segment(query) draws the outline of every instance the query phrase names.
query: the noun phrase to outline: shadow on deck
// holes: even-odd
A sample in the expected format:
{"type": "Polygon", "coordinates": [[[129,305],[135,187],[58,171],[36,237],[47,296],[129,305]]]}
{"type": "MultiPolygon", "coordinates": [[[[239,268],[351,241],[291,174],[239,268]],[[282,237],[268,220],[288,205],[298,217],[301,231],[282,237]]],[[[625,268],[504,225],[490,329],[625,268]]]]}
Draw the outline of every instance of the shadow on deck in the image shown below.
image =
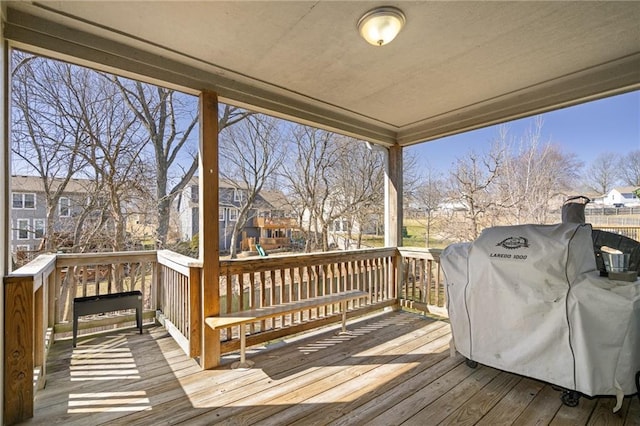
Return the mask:
{"type": "Polygon", "coordinates": [[[627,397],[621,410],[613,415],[614,398],[581,399],[578,407],[570,408],[562,405],[559,392],[541,382],[482,366],[471,370],[460,356],[451,357],[449,349],[450,329],[448,323],[405,312],[389,312],[350,323],[351,335],[336,335],[336,329],[326,329],[265,347],[251,348],[247,356],[256,363],[254,369],[242,371],[228,368],[235,356],[224,357],[226,364],[216,370],[202,371],[195,361],[188,359],[169,335],[161,327],[147,327],[141,336],[134,330],[81,339],[75,350],[69,341],[56,342],[49,355],[47,388],[37,393],[35,416],[29,424],[99,425],[104,424],[194,424],[301,424],[361,425],[424,424],[571,424],[576,425],[601,424],[640,425],[640,403],[637,397],[627,397]]]}

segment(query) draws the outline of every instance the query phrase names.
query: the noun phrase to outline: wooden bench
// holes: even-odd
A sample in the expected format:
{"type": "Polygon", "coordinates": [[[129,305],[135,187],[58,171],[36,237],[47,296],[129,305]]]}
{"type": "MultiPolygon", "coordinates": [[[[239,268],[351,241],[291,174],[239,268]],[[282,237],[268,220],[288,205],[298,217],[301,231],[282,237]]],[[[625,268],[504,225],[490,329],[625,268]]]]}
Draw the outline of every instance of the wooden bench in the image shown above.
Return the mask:
{"type": "Polygon", "coordinates": [[[136,322],[141,334],[143,333],[142,324],[142,295],[141,291],[130,291],[117,293],[75,298],[73,304],[73,336],[72,345],[76,347],[78,320],[80,316],[97,314],[128,309],[136,309],[136,322]]]}
{"type": "Polygon", "coordinates": [[[356,290],[353,290],[329,295],[315,297],[298,301],[269,306],[250,310],[230,313],[214,317],[206,317],[205,324],[213,329],[220,329],[240,325],[240,361],[232,364],[232,368],[250,368],[254,363],[246,360],[246,325],[250,323],[265,319],[277,317],[283,315],[299,312],[306,310],[341,303],[342,321],[342,326],[341,333],[347,333],[346,324],[347,302],[370,296],[367,292],[356,290]]]}

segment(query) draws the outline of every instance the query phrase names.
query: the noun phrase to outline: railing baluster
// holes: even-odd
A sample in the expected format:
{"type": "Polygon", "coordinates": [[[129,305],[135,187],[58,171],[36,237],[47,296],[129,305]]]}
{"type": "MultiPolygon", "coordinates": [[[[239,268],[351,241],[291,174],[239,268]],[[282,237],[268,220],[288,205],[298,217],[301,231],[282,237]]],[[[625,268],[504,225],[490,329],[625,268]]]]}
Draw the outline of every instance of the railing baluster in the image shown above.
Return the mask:
{"type": "MultiPolygon", "coordinates": [[[[259,275],[260,285],[260,299],[259,297],[260,302],[259,307],[263,307],[268,304],[268,300],[266,284],[266,276],[265,271],[260,271],[259,275]]],[[[266,320],[261,320],[260,327],[261,331],[264,331],[266,327],[266,320]]]]}
{"type": "MultiPolygon", "coordinates": [[[[273,305],[277,304],[278,287],[276,281],[276,271],[271,269],[270,274],[270,280],[271,288],[270,292],[271,300],[270,304],[273,305]]],[[[272,318],[271,321],[271,327],[272,329],[276,328],[276,318],[272,318]]]]}
{"type": "MultiPolygon", "coordinates": [[[[225,302],[226,310],[225,312],[233,312],[233,282],[235,279],[235,274],[228,272],[226,275],[226,298],[225,302]]],[[[232,337],[232,328],[230,327],[225,330],[225,335],[227,340],[230,340],[232,337]]]]}
{"type": "Polygon", "coordinates": [[[440,271],[439,257],[441,250],[429,249],[400,248],[399,251],[404,271],[401,277],[402,282],[398,285],[405,290],[401,296],[403,306],[412,307],[420,310],[437,312],[438,315],[447,315],[446,310],[445,290],[444,285],[440,271]],[[423,294],[418,298],[414,296],[415,290],[419,290],[423,294]],[[417,267],[418,275],[415,274],[416,268],[416,264],[420,265],[417,267]]]}
{"type": "MultiPolygon", "coordinates": [[[[369,293],[367,298],[351,304],[352,309],[361,308],[370,309],[372,305],[393,306],[400,302],[400,293],[396,286],[405,285],[405,281],[397,270],[403,261],[396,248],[385,248],[337,252],[272,256],[265,258],[221,260],[220,265],[221,284],[224,288],[226,279],[227,295],[231,295],[231,280],[241,281],[240,289],[246,283],[256,301],[250,304],[256,307],[264,305],[268,302],[272,305],[302,300],[308,298],[333,294],[353,289],[360,289],[369,293]],[[243,274],[251,274],[243,278],[243,274]]],[[[284,336],[286,332],[281,329],[291,327],[292,332],[303,331],[313,326],[308,321],[317,321],[325,325],[338,311],[338,307],[330,305],[278,316],[271,320],[271,326],[268,330],[263,320],[255,322],[256,331],[260,325],[260,333],[256,333],[247,326],[248,343],[252,344],[284,336]]],[[[229,333],[220,349],[224,352],[237,349],[239,344],[236,334],[232,337],[229,333]]],[[[234,301],[233,307],[229,302],[227,313],[247,308],[243,304],[237,306],[234,301]]]]}
{"type": "MultiPolygon", "coordinates": [[[[284,303],[289,301],[286,297],[286,286],[285,273],[284,269],[280,268],[281,269],[278,269],[280,281],[280,298],[279,303],[284,303]]],[[[285,316],[281,316],[281,327],[285,327],[285,316]]]]}

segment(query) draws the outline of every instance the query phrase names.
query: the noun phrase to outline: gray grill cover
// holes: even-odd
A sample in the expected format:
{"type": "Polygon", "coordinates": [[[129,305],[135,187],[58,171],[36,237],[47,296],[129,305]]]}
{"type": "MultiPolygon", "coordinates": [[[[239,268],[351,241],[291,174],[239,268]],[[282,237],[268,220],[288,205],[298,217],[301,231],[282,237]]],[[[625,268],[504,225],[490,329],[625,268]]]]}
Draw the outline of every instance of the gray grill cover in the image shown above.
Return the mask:
{"type": "Polygon", "coordinates": [[[620,403],[623,394],[635,393],[634,375],[640,368],[640,280],[633,283],[613,281],[600,277],[596,269],[590,226],[572,223],[553,225],[525,225],[488,228],[474,242],[451,245],[442,252],[441,261],[447,287],[448,307],[455,347],[465,357],[489,366],[545,381],[589,395],[616,395],[620,403]]]}

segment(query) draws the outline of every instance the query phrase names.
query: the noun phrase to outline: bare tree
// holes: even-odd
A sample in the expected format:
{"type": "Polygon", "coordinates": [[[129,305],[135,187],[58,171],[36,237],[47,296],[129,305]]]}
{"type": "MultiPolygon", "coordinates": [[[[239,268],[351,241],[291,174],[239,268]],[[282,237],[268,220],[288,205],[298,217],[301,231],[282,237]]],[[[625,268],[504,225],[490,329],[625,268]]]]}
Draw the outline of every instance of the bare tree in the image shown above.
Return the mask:
{"type": "Polygon", "coordinates": [[[46,208],[45,230],[42,248],[47,251],[55,250],[54,229],[58,202],[72,177],[84,164],[79,154],[79,148],[84,142],[83,125],[77,117],[78,103],[86,101],[85,89],[89,79],[89,74],[69,64],[31,55],[14,49],[12,56],[14,67],[12,74],[12,151],[14,155],[11,167],[15,170],[23,170],[27,174],[35,173],[40,177],[45,196],[46,208]]]}
{"type": "MultiPolygon", "coordinates": [[[[122,93],[127,105],[144,128],[153,149],[155,183],[156,217],[157,228],[156,243],[158,248],[166,247],[170,220],[170,211],[172,203],[194,175],[198,167],[198,141],[194,131],[198,122],[197,98],[169,89],[112,76],[110,80],[114,82],[122,93]]],[[[251,115],[252,113],[236,107],[225,105],[222,109],[219,119],[219,132],[251,115]]]]}
{"type": "Polygon", "coordinates": [[[136,199],[149,197],[148,184],[150,172],[146,165],[149,161],[144,158],[144,149],[149,139],[140,130],[141,124],[124,102],[117,87],[107,80],[95,74],[90,89],[90,101],[80,105],[80,116],[84,125],[83,132],[86,142],[80,150],[88,165],[82,172],[90,179],[96,180],[96,187],[100,192],[94,195],[95,201],[100,200],[106,208],[101,210],[107,214],[109,221],[103,225],[112,227],[108,243],[113,251],[125,250],[127,244],[126,225],[130,213],[129,208],[136,199]]]}
{"type": "Polygon", "coordinates": [[[283,152],[280,147],[282,146],[278,124],[275,118],[260,114],[249,116],[239,124],[228,128],[220,134],[220,176],[243,194],[240,209],[231,234],[230,257],[234,259],[237,255],[237,239],[242,229],[251,218],[251,213],[258,195],[269,178],[281,164],[283,159],[283,152]]]}
{"type": "Polygon", "coordinates": [[[297,212],[301,222],[307,224],[303,231],[306,233],[305,251],[310,252],[314,245],[320,244],[324,250],[328,250],[327,230],[329,225],[324,219],[323,212],[330,211],[329,201],[331,188],[330,177],[330,168],[336,161],[339,155],[339,151],[333,142],[334,134],[320,129],[303,126],[294,126],[291,132],[291,140],[288,152],[287,167],[282,170],[283,177],[286,183],[287,191],[294,200],[293,205],[297,207],[297,212]],[[320,229],[320,238],[318,241],[318,233],[320,229]]]}
{"type": "Polygon", "coordinates": [[[431,239],[431,233],[438,217],[434,214],[440,207],[445,198],[445,184],[443,178],[428,166],[425,176],[420,179],[420,183],[416,188],[412,195],[415,206],[419,211],[424,212],[424,219],[419,218],[418,221],[425,225],[425,246],[429,247],[431,239]]]}
{"type": "Polygon", "coordinates": [[[494,218],[492,214],[501,203],[496,197],[498,181],[505,159],[506,153],[502,147],[495,146],[488,154],[479,155],[471,151],[466,157],[457,159],[454,169],[450,171],[448,183],[448,199],[451,206],[452,215],[458,212],[462,213],[466,226],[451,226],[448,231],[453,233],[452,237],[461,240],[476,239],[484,227],[491,225],[494,218]]]}
{"type": "Polygon", "coordinates": [[[615,154],[608,152],[599,154],[591,163],[584,174],[584,180],[589,188],[599,194],[606,194],[614,187],[619,179],[623,168],[621,159],[617,158],[615,154]]]}
{"type": "Polygon", "coordinates": [[[351,138],[343,137],[337,137],[336,142],[341,148],[341,153],[333,167],[332,180],[332,196],[335,206],[332,210],[333,216],[327,218],[327,222],[345,217],[347,226],[344,248],[348,250],[355,232],[357,236],[356,249],[361,247],[363,234],[372,219],[384,215],[384,175],[385,157],[384,152],[368,143],[351,138]]]}
{"type": "Polygon", "coordinates": [[[509,137],[507,126],[500,126],[496,143],[506,154],[505,161],[498,180],[501,193],[501,214],[507,223],[515,224],[526,223],[547,223],[550,219],[550,213],[553,209],[552,200],[561,199],[574,191],[579,171],[582,165],[574,154],[566,154],[557,146],[542,140],[543,120],[538,116],[523,135],[517,139],[509,137]]]}
{"type": "Polygon", "coordinates": [[[619,168],[623,184],[631,186],[640,186],[640,149],[629,152],[621,157],[619,164],[619,168]]]}
{"type": "Polygon", "coordinates": [[[330,250],[329,236],[335,224],[342,224],[341,232],[345,232],[344,243],[345,248],[351,245],[354,234],[357,234],[356,246],[360,247],[362,243],[362,235],[367,225],[382,215],[384,191],[384,152],[362,141],[307,126],[294,126],[291,133],[291,142],[288,151],[287,167],[282,171],[282,177],[293,204],[296,208],[300,222],[305,228],[306,239],[305,252],[320,247],[325,251],[330,250]]]}
{"type": "Polygon", "coordinates": [[[542,121],[539,117],[528,130],[518,139],[510,137],[506,126],[501,126],[489,153],[479,155],[472,152],[458,161],[454,170],[450,173],[449,186],[449,195],[452,213],[451,220],[461,216],[463,220],[459,224],[447,228],[453,230],[464,230],[452,236],[458,240],[475,239],[483,228],[489,226],[528,223],[548,223],[554,219],[550,213],[555,209],[554,200],[560,204],[563,199],[575,192],[575,187],[582,164],[574,154],[568,154],[549,142],[542,142],[542,121]]]}

